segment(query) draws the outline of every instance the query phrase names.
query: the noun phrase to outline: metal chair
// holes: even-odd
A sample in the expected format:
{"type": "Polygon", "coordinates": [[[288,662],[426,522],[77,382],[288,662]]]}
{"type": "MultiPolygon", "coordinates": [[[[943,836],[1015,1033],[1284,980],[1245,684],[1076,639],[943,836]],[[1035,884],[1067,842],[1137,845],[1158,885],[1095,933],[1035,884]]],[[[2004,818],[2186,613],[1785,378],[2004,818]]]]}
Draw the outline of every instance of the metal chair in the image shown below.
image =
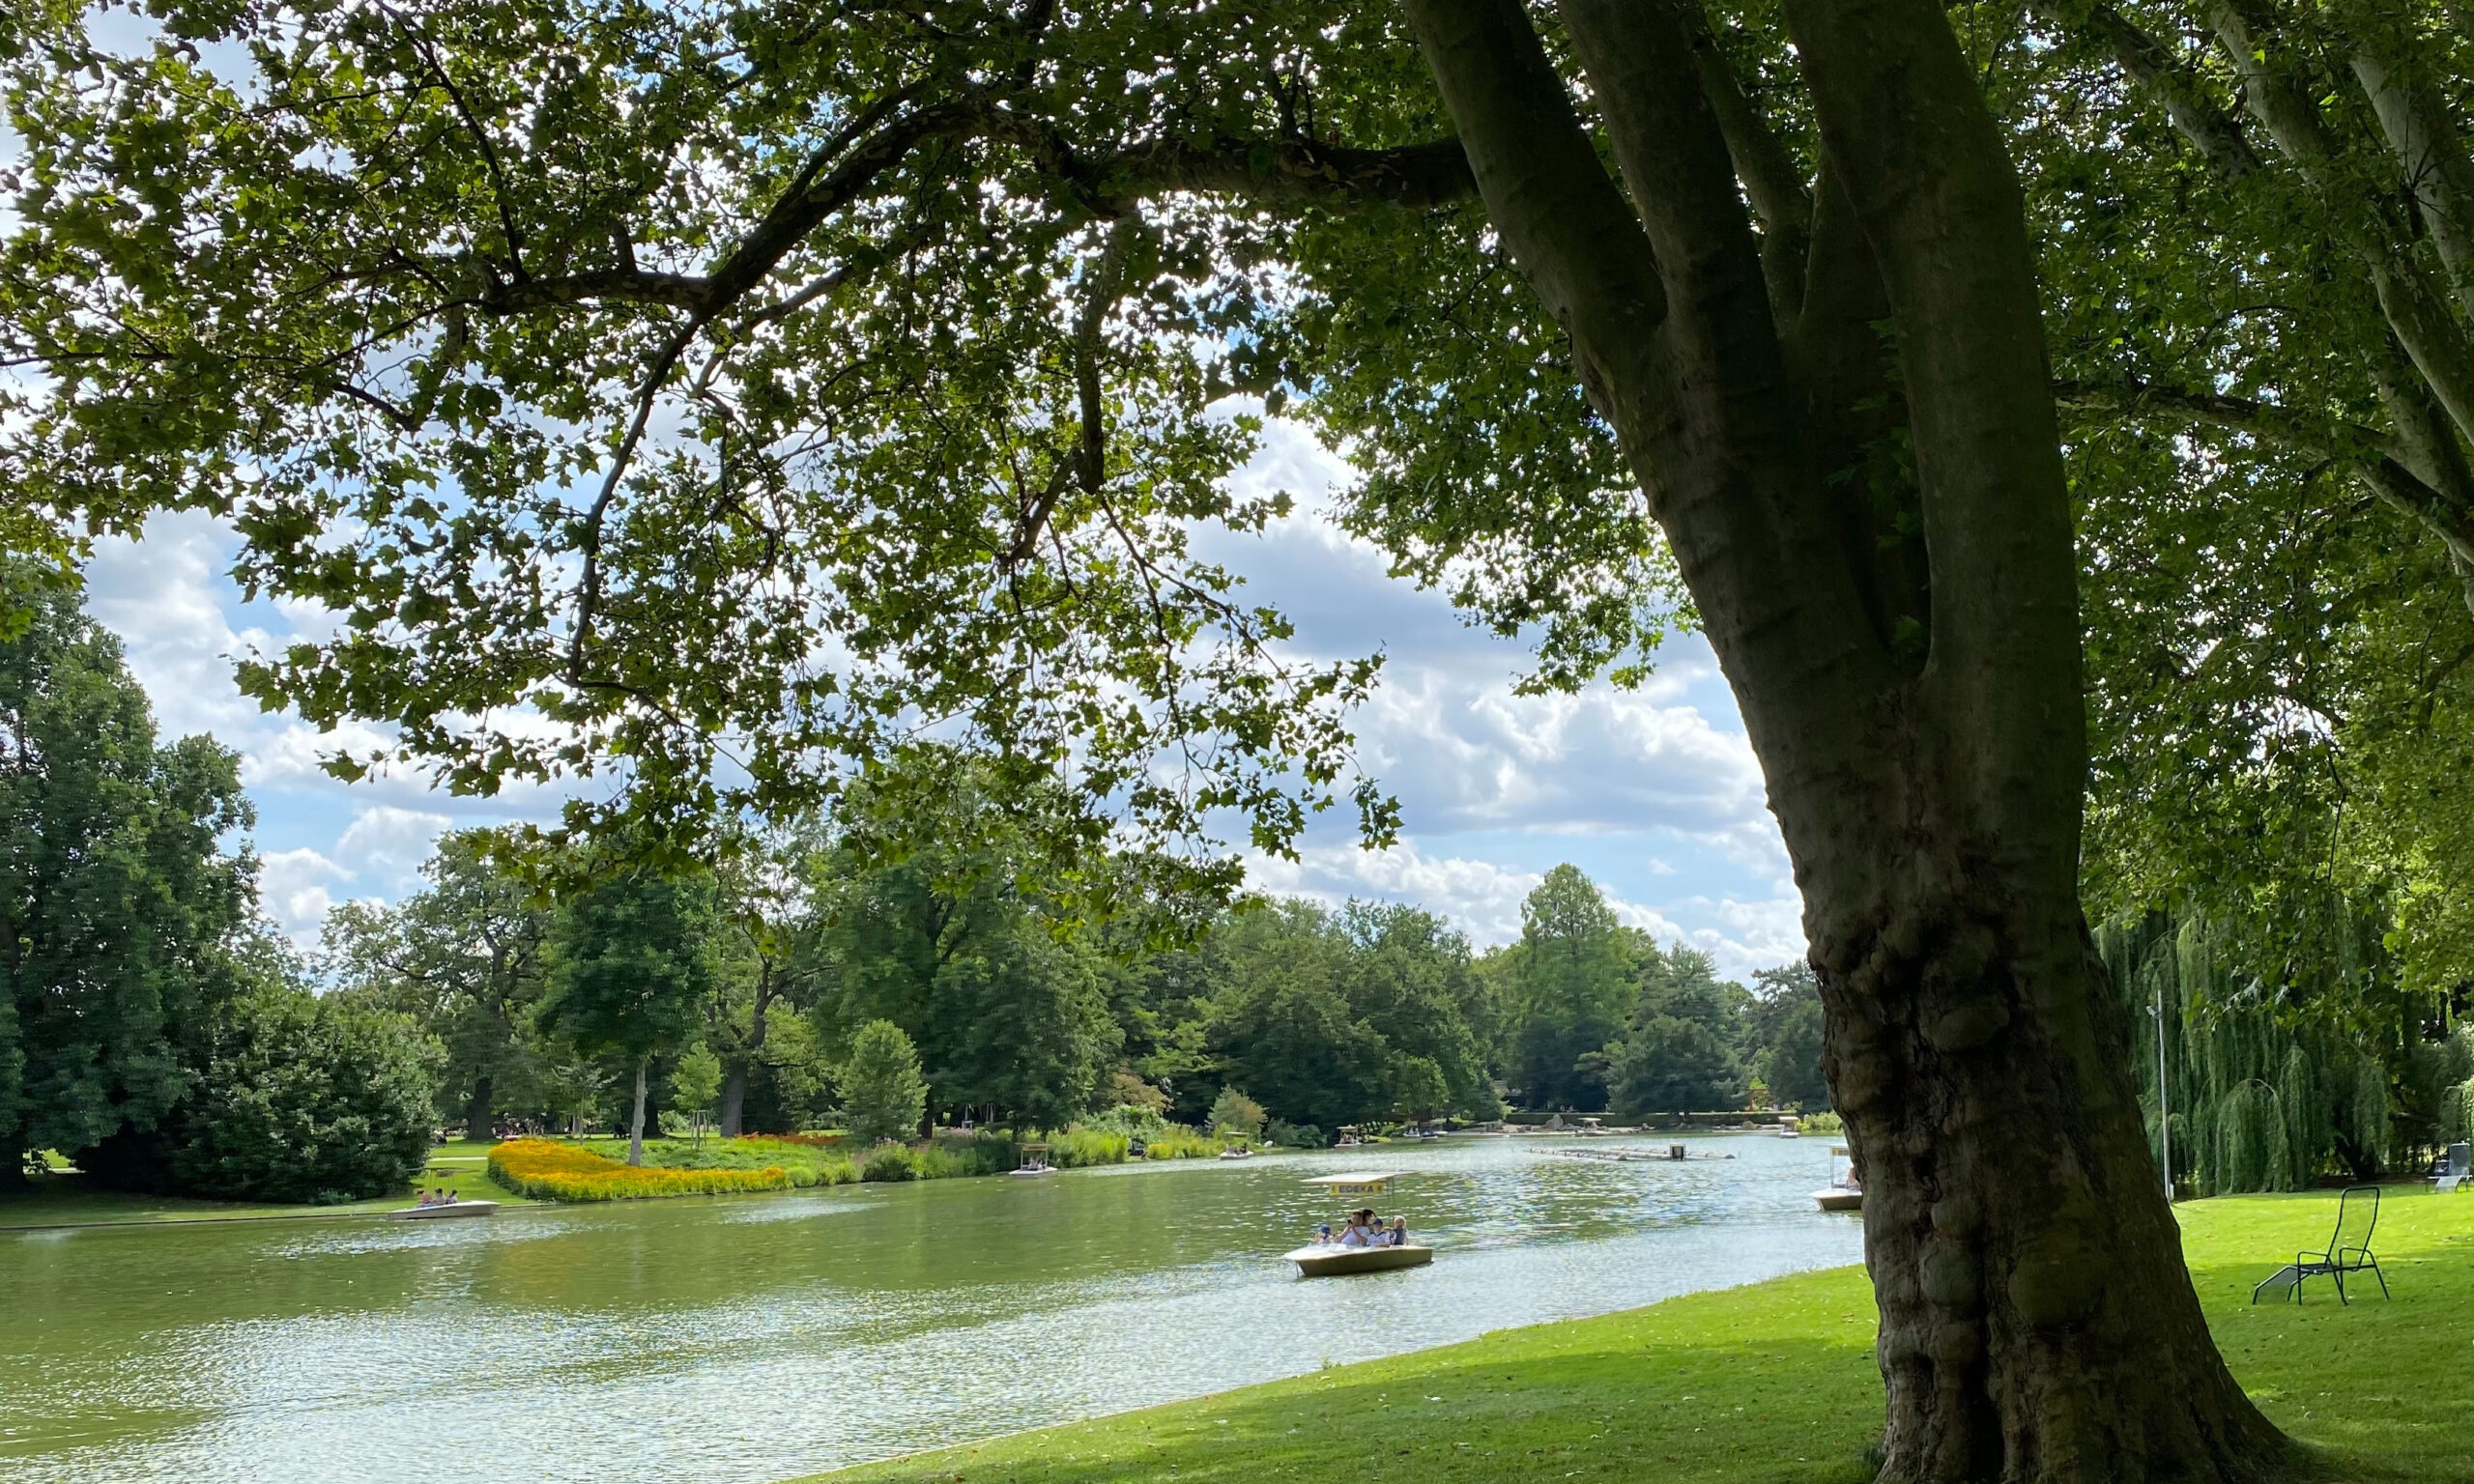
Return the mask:
{"type": "Polygon", "coordinates": [[[2448,1146],[2439,1168],[2432,1177],[2433,1190],[2438,1193],[2450,1193],[2460,1189],[2474,1175],[2474,1145],[2459,1141],[2448,1146]]]}
{"type": "Polygon", "coordinates": [[[2372,1271],[2385,1298],[2389,1296],[2383,1275],[2371,1250],[2371,1241],[2376,1224],[2380,1187],[2366,1184],[2348,1187],[2342,1192],[2337,1223],[2326,1250],[2298,1252],[2295,1261],[2254,1288],[2254,1304],[2270,1288],[2283,1288],[2290,1292],[2297,1305],[2302,1301],[2302,1282],[2310,1276],[2330,1275],[2343,1304],[2350,1303],[2345,1288],[2345,1274],[2372,1271]]]}

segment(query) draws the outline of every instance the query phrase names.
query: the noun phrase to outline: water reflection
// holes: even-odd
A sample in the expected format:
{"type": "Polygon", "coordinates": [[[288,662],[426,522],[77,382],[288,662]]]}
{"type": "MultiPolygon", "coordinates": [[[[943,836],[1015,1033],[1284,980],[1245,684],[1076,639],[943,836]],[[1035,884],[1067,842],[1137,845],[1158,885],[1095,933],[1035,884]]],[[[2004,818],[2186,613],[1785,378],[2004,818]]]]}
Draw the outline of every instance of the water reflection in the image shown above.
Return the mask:
{"type": "Polygon", "coordinates": [[[1541,1320],[1599,1312],[1860,1256],[1856,1223],[1812,1210],[1823,1150],[1817,1144],[1740,1136],[1691,1142],[1737,1158],[1616,1164],[1558,1156],[1543,1141],[1464,1139],[1439,1147],[1075,1172],[1045,1182],[970,1181],[584,1209],[509,1211],[483,1222],[107,1229],[0,1238],[0,1470],[14,1480],[340,1481],[434,1469],[478,1484],[636,1477],[752,1484],[904,1450],[1166,1400],[1541,1320]],[[1430,1268],[1305,1283],[1270,1258],[1336,1209],[1301,1178],[1371,1164],[1409,1172],[1381,1206],[1440,1250],[1430,1268]]]}

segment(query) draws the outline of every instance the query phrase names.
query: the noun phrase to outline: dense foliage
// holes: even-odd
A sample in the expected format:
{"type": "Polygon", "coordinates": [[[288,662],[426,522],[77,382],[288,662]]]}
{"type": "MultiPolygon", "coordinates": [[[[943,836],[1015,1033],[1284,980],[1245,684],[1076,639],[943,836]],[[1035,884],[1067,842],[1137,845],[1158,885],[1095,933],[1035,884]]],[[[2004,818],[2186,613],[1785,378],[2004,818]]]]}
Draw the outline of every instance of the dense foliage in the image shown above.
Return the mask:
{"type": "MultiPolygon", "coordinates": [[[[118,642],[82,615],[71,596],[47,592],[14,633],[0,628],[0,1179],[15,1179],[25,1151],[83,1151],[124,1130],[151,1130],[189,1090],[209,1022],[250,980],[233,956],[254,915],[254,863],[247,854],[223,855],[217,839],[250,822],[235,755],[203,736],[158,745],[148,701],[123,665],[118,642]]],[[[0,561],[0,581],[14,581],[15,567],[0,561]]]]}
{"type": "Polygon", "coordinates": [[[91,1176],[118,1184],[230,1200],[328,1203],[400,1194],[422,1169],[431,1147],[439,1051],[407,1018],[318,997],[279,980],[254,989],[216,1011],[190,1088],[152,1132],[129,1132],[79,1157],[91,1176]]]}
{"type": "Polygon", "coordinates": [[[862,1149],[881,1141],[906,1138],[919,1128],[929,1094],[915,1047],[900,1026],[881,1018],[863,1025],[851,1036],[849,1054],[842,1070],[843,1122],[850,1139],[862,1149]]]}
{"type": "Polygon", "coordinates": [[[557,1072],[526,1029],[542,997],[551,914],[539,893],[513,869],[518,842],[512,832],[474,830],[441,838],[422,869],[423,886],[390,908],[369,900],[346,901],[332,910],[324,928],[328,975],[359,998],[416,1016],[446,1049],[446,1087],[457,1105],[443,1110],[478,1136],[487,1136],[496,1108],[541,1103],[557,1072]]]}
{"type": "Polygon", "coordinates": [[[694,1031],[711,985],[710,949],[716,915],[714,883],[704,873],[667,874],[645,869],[625,869],[586,886],[563,906],[551,942],[550,983],[536,1017],[544,1027],[587,1053],[607,1053],[633,1072],[630,1164],[640,1162],[650,1062],[656,1054],[681,1049],[694,1031]]]}
{"type": "Polygon", "coordinates": [[[2098,935],[2125,1007],[2141,1028],[2139,1073],[2157,1156],[2167,1157],[2166,1132],[2176,1182],[2201,1193],[2305,1188],[2327,1176],[2368,1181],[2394,1169],[2408,1154],[2467,1135],[2462,1091],[2474,1073],[2474,1039],[2436,1016],[2430,999],[2405,987],[2399,963],[2360,916],[2329,926],[2342,956],[2331,979],[2261,978],[2247,967],[2257,957],[2228,925],[2202,917],[2156,914],[2138,922],[2111,925],[2098,935]]]}

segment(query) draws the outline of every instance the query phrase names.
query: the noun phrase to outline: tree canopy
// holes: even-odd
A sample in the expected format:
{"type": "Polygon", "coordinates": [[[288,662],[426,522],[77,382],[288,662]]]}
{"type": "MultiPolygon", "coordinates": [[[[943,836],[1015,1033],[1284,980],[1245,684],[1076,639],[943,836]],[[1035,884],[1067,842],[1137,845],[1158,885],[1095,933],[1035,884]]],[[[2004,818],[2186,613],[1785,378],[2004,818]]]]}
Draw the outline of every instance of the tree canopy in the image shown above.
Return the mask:
{"type": "Polygon", "coordinates": [[[202,736],[159,744],[147,699],[124,667],[119,642],[81,614],[69,593],[44,592],[25,623],[0,642],[0,1179],[14,1177],[26,1150],[84,1151],[126,1129],[149,1130],[178,1103],[196,1074],[191,1059],[216,1011],[251,982],[233,955],[254,921],[254,859],[221,851],[220,838],[251,821],[234,753],[202,736]]]}

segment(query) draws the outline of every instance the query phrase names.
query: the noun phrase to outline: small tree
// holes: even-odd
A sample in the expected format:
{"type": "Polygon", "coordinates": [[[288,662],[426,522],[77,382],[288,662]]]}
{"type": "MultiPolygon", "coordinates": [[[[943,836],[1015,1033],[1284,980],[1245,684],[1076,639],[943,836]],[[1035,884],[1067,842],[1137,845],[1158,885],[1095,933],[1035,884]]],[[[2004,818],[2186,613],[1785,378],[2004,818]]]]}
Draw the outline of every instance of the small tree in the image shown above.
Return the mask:
{"type": "Polygon", "coordinates": [[[707,945],[715,924],[715,892],[709,875],[672,877],[637,870],[597,883],[562,906],[554,939],[551,988],[539,1012],[539,1024],[588,1054],[618,1053],[634,1070],[628,1164],[641,1165],[648,1064],[655,1055],[685,1041],[711,985],[707,945]]]}
{"type": "Polygon", "coordinates": [[[901,1136],[915,1127],[924,1111],[927,1092],[917,1053],[910,1037],[890,1020],[871,1020],[856,1033],[842,1076],[845,1127],[854,1143],[864,1146],[901,1136]]]}
{"type": "Polygon", "coordinates": [[[703,1127],[719,1098],[723,1074],[720,1060],[705,1044],[699,1043],[682,1055],[673,1070],[671,1087],[673,1103],[689,1114],[693,1121],[695,1142],[700,1148],[703,1127]]]}
{"type": "Polygon", "coordinates": [[[1214,1130],[1232,1129],[1250,1138],[1258,1137],[1266,1120],[1265,1108],[1237,1088],[1223,1088],[1207,1115],[1214,1130]]]}

